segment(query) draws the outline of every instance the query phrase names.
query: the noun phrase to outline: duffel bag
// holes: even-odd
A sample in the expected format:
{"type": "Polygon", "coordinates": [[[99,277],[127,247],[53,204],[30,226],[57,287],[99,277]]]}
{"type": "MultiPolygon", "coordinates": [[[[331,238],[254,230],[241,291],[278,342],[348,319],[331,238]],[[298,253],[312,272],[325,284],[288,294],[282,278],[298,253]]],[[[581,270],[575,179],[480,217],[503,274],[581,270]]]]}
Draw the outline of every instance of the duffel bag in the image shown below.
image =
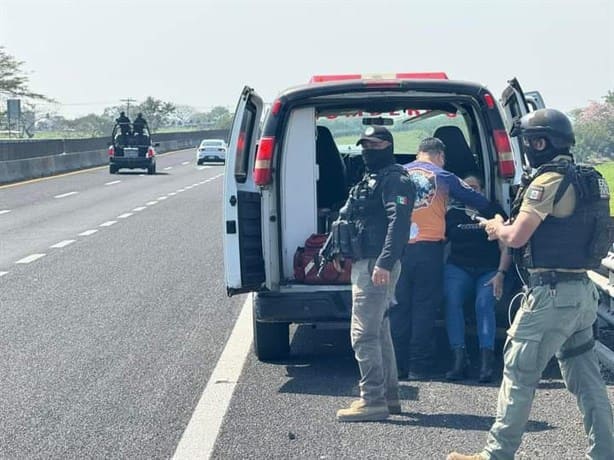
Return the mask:
{"type": "Polygon", "coordinates": [[[294,257],[294,271],[295,279],[306,284],[349,284],[351,281],[351,260],[346,257],[342,263],[342,272],[336,270],[332,262],[326,262],[323,269],[318,277],[319,267],[319,253],[327,240],[328,234],[312,234],[305,242],[304,247],[298,247],[294,257]]]}

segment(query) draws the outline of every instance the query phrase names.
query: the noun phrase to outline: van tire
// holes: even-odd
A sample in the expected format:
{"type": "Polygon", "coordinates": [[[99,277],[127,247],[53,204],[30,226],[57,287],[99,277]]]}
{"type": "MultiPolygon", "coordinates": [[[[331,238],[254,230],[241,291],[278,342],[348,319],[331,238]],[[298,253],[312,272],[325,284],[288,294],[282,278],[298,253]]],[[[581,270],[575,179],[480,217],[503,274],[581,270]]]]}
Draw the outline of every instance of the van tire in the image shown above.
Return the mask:
{"type": "Polygon", "coordinates": [[[289,323],[270,323],[257,321],[254,317],[253,322],[253,344],[255,354],[260,361],[278,360],[287,357],[290,351],[289,342],[289,323]]]}

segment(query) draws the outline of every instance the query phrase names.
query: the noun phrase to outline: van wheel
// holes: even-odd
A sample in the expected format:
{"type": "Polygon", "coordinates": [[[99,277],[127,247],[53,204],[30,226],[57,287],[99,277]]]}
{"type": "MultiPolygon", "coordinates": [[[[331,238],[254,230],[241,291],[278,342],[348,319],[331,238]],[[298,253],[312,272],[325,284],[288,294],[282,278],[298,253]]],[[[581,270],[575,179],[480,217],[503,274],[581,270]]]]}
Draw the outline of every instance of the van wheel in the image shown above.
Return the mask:
{"type": "Polygon", "coordinates": [[[253,322],[253,335],[254,351],[258,359],[262,361],[275,360],[283,359],[288,355],[290,350],[289,343],[289,323],[270,323],[257,321],[254,317],[253,322]]]}
{"type": "Polygon", "coordinates": [[[115,174],[117,172],[117,168],[115,166],[111,165],[110,164],[109,169],[110,174],[115,174]]]}
{"type": "Polygon", "coordinates": [[[156,165],[154,164],[147,168],[147,171],[149,175],[153,175],[156,174],[156,165]]]}

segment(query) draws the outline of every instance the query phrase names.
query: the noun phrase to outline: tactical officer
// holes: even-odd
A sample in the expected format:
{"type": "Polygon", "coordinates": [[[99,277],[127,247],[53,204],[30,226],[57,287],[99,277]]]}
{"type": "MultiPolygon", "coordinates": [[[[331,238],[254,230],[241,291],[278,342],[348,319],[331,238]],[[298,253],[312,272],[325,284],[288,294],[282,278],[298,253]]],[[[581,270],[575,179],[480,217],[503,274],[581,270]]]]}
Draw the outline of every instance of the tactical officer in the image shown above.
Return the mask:
{"type": "Polygon", "coordinates": [[[124,135],[130,135],[131,128],[130,127],[130,119],[125,115],[124,111],[120,112],[120,116],[115,120],[118,125],[119,123],[121,134],[124,135]]]}
{"type": "Polygon", "coordinates": [[[143,117],[142,113],[139,112],[133,123],[133,130],[135,135],[142,135],[145,127],[148,126],[146,121],[143,117]]]}
{"type": "Polygon", "coordinates": [[[409,224],[416,190],[403,168],[395,163],[392,133],[382,126],[371,126],[366,129],[356,145],[362,145],[362,157],[367,169],[361,181],[351,189],[349,197],[339,215],[344,216],[355,230],[351,236],[353,240],[352,291],[351,341],[360,372],[360,399],[352,403],[350,407],[337,411],[337,419],[344,422],[381,420],[387,418],[389,414],[401,412],[395,359],[387,311],[400,271],[399,260],[409,234],[409,224]]]}
{"type": "Polygon", "coordinates": [[[448,454],[448,460],[513,459],[528,419],[535,390],[543,370],[553,355],[557,357],[566,388],[576,396],[589,442],[587,459],[612,459],[614,455],[613,415],[597,359],[593,350],[594,343],[592,326],[596,318],[598,294],[585,270],[598,267],[608,248],[609,194],[606,182],[594,168],[575,165],[569,150],[575,141],[571,123],[563,113],[552,109],[540,109],[521,118],[515,125],[511,134],[520,136],[524,150],[531,167],[538,170],[525,180],[512,207],[511,221],[505,224],[499,215],[483,224],[491,240],[497,239],[513,249],[514,260],[525,273],[527,287],[521,307],[507,333],[508,337],[504,350],[504,371],[498,399],[496,420],[489,433],[486,446],[481,453],[469,456],[456,453],[448,454]]]}

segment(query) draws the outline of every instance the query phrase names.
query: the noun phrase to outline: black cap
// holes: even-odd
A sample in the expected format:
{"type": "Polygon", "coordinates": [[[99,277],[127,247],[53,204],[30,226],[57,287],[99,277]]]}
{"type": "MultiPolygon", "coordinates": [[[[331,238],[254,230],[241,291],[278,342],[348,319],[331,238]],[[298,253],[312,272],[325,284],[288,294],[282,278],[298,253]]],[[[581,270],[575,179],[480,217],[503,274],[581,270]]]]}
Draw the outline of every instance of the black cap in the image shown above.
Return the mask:
{"type": "Polygon", "coordinates": [[[394,145],[393,137],[390,131],[386,128],[382,126],[368,126],[365,130],[358,141],[357,141],[356,145],[360,145],[364,141],[372,141],[376,142],[381,141],[387,141],[394,145]]]}

